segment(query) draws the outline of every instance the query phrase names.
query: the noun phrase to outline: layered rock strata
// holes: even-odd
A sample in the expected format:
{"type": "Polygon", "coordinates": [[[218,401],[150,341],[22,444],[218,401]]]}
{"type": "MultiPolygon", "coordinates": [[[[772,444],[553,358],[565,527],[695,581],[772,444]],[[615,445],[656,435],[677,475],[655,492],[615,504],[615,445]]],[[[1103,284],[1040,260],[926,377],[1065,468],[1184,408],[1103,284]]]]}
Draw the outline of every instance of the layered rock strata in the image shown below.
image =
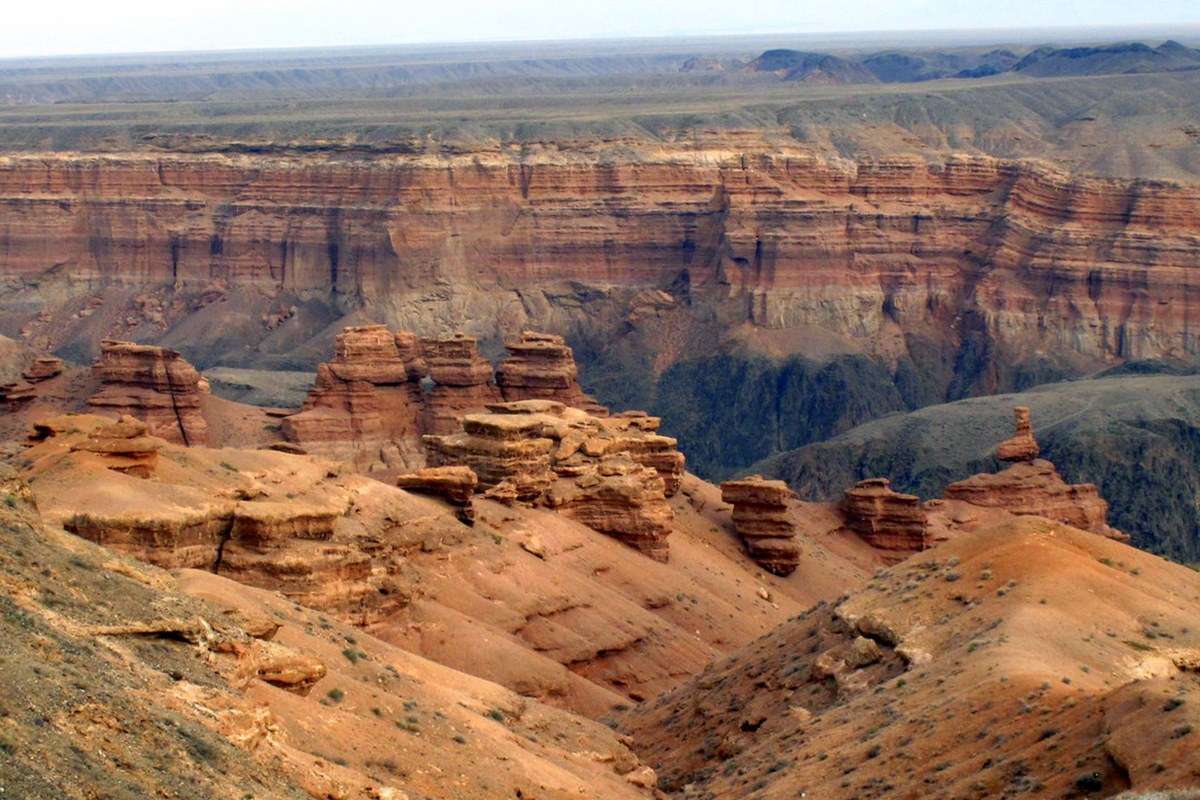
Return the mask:
{"type": "Polygon", "coordinates": [[[448,434],[458,429],[460,419],[467,413],[482,411],[487,404],[501,400],[500,392],[493,379],[492,365],[478,354],[476,339],[463,335],[455,335],[450,337],[422,339],[420,345],[428,370],[434,385],[427,399],[424,430],[431,434],[448,434]]]}
{"type": "Polygon", "coordinates": [[[1043,459],[1017,462],[999,473],[982,473],[949,485],[943,494],[947,499],[963,501],[974,505],[1003,509],[1013,514],[1041,516],[1098,534],[1121,540],[1129,538],[1107,524],[1108,505],[1094,484],[1068,484],[1058,473],[1053,463],[1043,459]]]}
{"type": "Polygon", "coordinates": [[[154,474],[163,440],[146,435],[148,428],[146,423],[126,415],[114,423],[97,428],[86,440],[75,445],[74,450],[96,454],[108,469],[142,478],[149,478],[154,474]]]}
{"type": "Polygon", "coordinates": [[[64,363],[62,359],[52,356],[40,356],[35,359],[30,366],[23,371],[22,375],[25,380],[35,383],[53,378],[61,374],[64,368],[64,363]]]}
{"type": "Polygon", "coordinates": [[[401,467],[411,458],[411,452],[420,435],[423,398],[419,382],[426,372],[415,338],[407,333],[394,334],[383,324],[345,328],[336,338],[334,359],[319,366],[315,385],[300,412],[284,418],[281,425],[284,436],[310,453],[347,460],[367,470],[401,467]]]}
{"type": "Polygon", "coordinates": [[[796,527],[788,505],[795,495],[783,481],[765,479],[758,474],[741,479],[723,482],[720,487],[723,501],[733,506],[732,519],[736,531],[746,547],[748,554],[764,569],[778,575],[789,575],[798,566],[800,555],[799,544],[795,541],[796,527]]]}
{"type": "Polygon", "coordinates": [[[426,467],[415,472],[397,476],[397,486],[408,491],[434,495],[442,498],[452,505],[456,507],[458,518],[466,524],[474,524],[475,512],[472,500],[479,479],[469,467],[463,466],[426,467]]]}
{"type": "Polygon", "coordinates": [[[547,399],[561,402],[565,405],[582,409],[596,416],[605,416],[608,410],[583,392],[578,383],[578,371],[572,350],[561,336],[524,330],[518,338],[505,343],[509,355],[497,368],[495,378],[505,401],[516,401],[530,399],[547,399]]]}
{"type": "Polygon", "coordinates": [[[674,458],[667,458],[665,448],[674,441],[656,434],[659,420],[639,414],[620,417],[598,417],[551,400],[528,400],[490,404],[486,413],[465,415],[458,434],[425,437],[431,464],[468,466],[474,471],[489,498],[543,504],[613,537],[660,561],[670,554],[666,540],[674,514],[666,500],[666,485],[659,468],[645,461],[661,463],[670,475],[682,474],[682,455],[675,451],[674,458]]]}
{"type": "Polygon", "coordinates": [[[997,455],[1001,460],[1017,462],[1000,472],[993,474],[979,474],[948,485],[943,495],[948,499],[958,500],[980,506],[1002,508],[1014,514],[1041,516],[1115,539],[1128,540],[1127,535],[1109,526],[1107,522],[1108,505],[1094,484],[1067,484],[1050,461],[1038,458],[1039,450],[1033,431],[1028,407],[1016,407],[1014,411],[1015,435],[998,446],[997,455]]]}
{"type": "Polygon", "coordinates": [[[928,528],[927,515],[918,496],[894,492],[887,478],[872,478],[861,481],[845,493],[840,505],[847,527],[873,546],[884,550],[910,553],[924,550],[932,546],[932,537],[928,528]]]}
{"type": "MultiPolygon", "coordinates": [[[[462,317],[461,295],[448,290],[470,261],[478,298],[516,324],[588,324],[588,303],[612,290],[687,287],[669,299],[704,318],[735,294],[735,320],[775,331],[817,326],[878,356],[893,353],[898,334],[934,334],[951,347],[983,338],[1009,364],[1042,351],[1091,363],[1200,354],[1196,304],[1200,251],[1193,221],[1200,215],[1200,189],[1163,182],[1110,180],[1072,175],[1044,164],[959,154],[936,164],[917,157],[824,160],[805,148],[743,139],[705,144],[657,142],[652,148],[624,142],[394,155],[379,159],[241,155],[126,155],[10,154],[0,164],[0,277],[20,282],[64,275],[74,289],[62,308],[31,304],[14,322],[35,339],[83,341],[95,333],[73,315],[96,287],[135,287],[179,296],[164,306],[164,324],[175,324],[212,292],[314,297],[340,305],[391,308],[431,321],[430,307],[462,317]]],[[[232,354],[244,345],[241,339],[212,346],[232,354]]],[[[245,322],[261,335],[268,326],[253,315],[245,322]]]]}
{"type": "Polygon", "coordinates": [[[108,340],[101,343],[100,358],[93,367],[93,373],[101,383],[100,389],[87,402],[98,412],[116,416],[129,415],[146,422],[150,434],[178,444],[201,446],[207,443],[207,424],[201,412],[201,396],[203,387],[199,373],[177,352],[168,348],[108,340]]]}

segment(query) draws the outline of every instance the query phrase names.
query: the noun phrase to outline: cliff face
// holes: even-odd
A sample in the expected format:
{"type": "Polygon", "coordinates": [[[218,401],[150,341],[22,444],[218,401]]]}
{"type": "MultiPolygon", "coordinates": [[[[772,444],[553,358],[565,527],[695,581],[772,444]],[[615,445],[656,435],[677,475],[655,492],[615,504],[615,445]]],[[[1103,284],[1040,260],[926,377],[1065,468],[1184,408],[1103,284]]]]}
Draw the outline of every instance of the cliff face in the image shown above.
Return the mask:
{"type": "Polygon", "coordinates": [[[799,151],[599,150],[585,152],[481,153],[365,162],[217,156],[15,156],[0,161],[0,275],[9,280],[68,275],[82,293],[110,285],[172,288],[182,292],[238,288],[335,300],[344,311],[362,304],[394,306],[449,279],[466,286],[521,291],[565,280],[606,287],[667,287],[673,299],[704,288],[737,295],[741,317],[769,330],[814,325],[857,342],[856,349],[885,353],[897,348],[896,335],[928,328],[986,332],[1007,345],[1050,345],[1097,359],[1194,353],[1197,346],[1188,313],[1200,248],[1194,222],[1200,212],[1200,189],[1071,177],[1040,165],[964,156],[938,166],[902,159],[861,163],[821,161],[799,151]]]}
{"type": "MultiPolygon", "coordinates": [[[[1040,164],[962,156],[937,165],[904,158],[860,162],[819,160],[802,150],[749,145],[726,149],[608,143],[570,150],[544,147],[360,160],[218,155],[16,156],[0,159],[0,280],[12,288],[0,304],[0,330],[45,350],[88,355],[102,336],[154,341],[181,349],[201,367],[224,361],[267,366],[313,365],[326,351],[333,321],[366,307],[373,318],[429,336],[460,328],[492,347],[527,326],[568,335],[601,402],[653,403],[655,375],[731,341],[772,357],[799,355],[817,360],[865,355],[882,366],[898,398],[867,397],[863,408],[902,408],[1077,372],[1129,358],[1195,357],[1200,346],[1194,321],[1200,260],[1200,188],[1075,177],[1040,164]]],[[[677,419],[654,406],[680,435],[677,419]]]]}

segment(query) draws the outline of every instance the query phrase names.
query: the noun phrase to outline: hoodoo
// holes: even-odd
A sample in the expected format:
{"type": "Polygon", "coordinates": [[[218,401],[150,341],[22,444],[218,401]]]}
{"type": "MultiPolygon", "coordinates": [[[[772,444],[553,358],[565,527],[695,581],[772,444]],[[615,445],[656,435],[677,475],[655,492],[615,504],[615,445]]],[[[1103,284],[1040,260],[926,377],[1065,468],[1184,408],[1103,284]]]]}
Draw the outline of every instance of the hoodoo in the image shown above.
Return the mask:
{"type": "Polygon", "coordinates": [[[176,351],[162,347],[110,340],[101,342],[101,355],[92,370],[103,386],[87,401],[97,412],[120,416],[126,414],[146,422],[150,434],[175,443],[200,447],[207,443],[207,424],[201,412],[201,379],[199,373],[176,351]]]}
{"type": "Polygon", "coordinates": [[[926,513],[918,496],[895,492],[886,478],[871,478],[860,482],[845,493],[841,505],[847,527],[875,547],[901,554],[907,554],[924,550],[930,547],[932,542],[928,529],[926,513]]]}
{"type": "Polygon", "coordinates": [[[1029,420],[1028,409],[1016,408],[1016,435],[999,445],[998,455],[1001,459],[1017,462],[996,474],[982,473],[949,485],[943,494],[947,499],[958,500],[980,506],[1002,508],[1014,514],[1041,516],[1098,534],[1122,540],[1129,540],[1127,535],[1109,526],[1107,521],[1108,505],[1094,484],[1068,484],[1060,475],[1052,462],[1037,457],[1038,449],[1029,420]]]}
{"type": "Polygon", "coordinates": [[[319,366],[315,385],[300,412],[283,419],[282,429],[285,436],[308,452],[350,461],[368,470],[402,467],[411,460],[420,433],[422,398],[419,382],[424,373],[424,366],[418,354],[414,338],[409,334],[394,334],[381,324],[346,328],[337,336],[334,359],[319,366]]]}
{"type": "Polygon", "coordinates": [[[796,530],[789,506],[794,494],[783,481],[765,479],[758,474],[737,480],[727,481],[720,485],[723,501],[733,505],[732,519],[735,529],[743,541],[750,556],[765,569],[777,575],[788,575],[794,571],[799,562],[800,550],[795,540],[796,530]]]}
{"type": "Polygon", "coordinates": [[[449,337],[421,339],[420,345],[434,386],[428,397],[424,427],[426,432],[433,434],[446,434],[457,430],[459,421],[466,413],[482,411],[486,404],[501,401],[500,391],[494,383],[492,365],[478,354],[476,338],[458,334],[449,337]]]}
{"type": "Polygon", "coordinates": [[[561,336],[524,330],[519,338],[505,343],[510,356],[496,369],[496,381],[505,400],[548,399],[557,401],[569,406],[583,409],[594,415],[603,416],[608,411],[588,395],[584,394],[578,383],[578,371],[572,351],[561,336]]]}

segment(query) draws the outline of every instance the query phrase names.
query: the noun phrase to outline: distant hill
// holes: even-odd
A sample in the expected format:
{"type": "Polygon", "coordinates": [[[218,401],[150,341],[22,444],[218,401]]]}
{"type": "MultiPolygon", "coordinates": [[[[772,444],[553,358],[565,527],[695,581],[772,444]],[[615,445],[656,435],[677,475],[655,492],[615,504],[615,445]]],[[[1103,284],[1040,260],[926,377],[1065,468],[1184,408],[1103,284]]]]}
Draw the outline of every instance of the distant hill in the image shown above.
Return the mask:
{"type": "MultiPolygon", "coordinates": [[[[971,79],[1016,72],[1032,77],[1057,77],[1166,72],[1200,69],[1200,51],[1175,41],[1167,41],[1156,47],[1136,42],[1098,46],[1063,48],[1042,46],[1022,56],[1008,49],[994,49],[989,51],[889,50],[853,57],[786,49],[768,49],[744,67],[748,71],[773,73],[785,80],[839,84],[888,83],[912,83],[948,78],[971,79]]],[[[685,65],[686,71],[697,67],[685,65]]]]}
{"type": "Polygon", "coordinates": [[[1040,77],[1054,77],[1174,71],[1200,69],[1200,50],[1187,47],[1175,41],[1167,41],[1157,47],[1151,47],[1142,43],[1127,43],[1098,47],[1059,48],[1041,47],[1029,53],[1012,67],[1013,71],[1040,77]]]}
{"type": "Polygon", "coordinates": [[[954,53],[936,51],[919,53],[899,51],[880,52],[865,57],[861,63],[879,80],[886,83],[918,82],[949,77],[969,78],[984,77],[1009,70],[1019,61],[1019,57],[1009,50],[997,49],[980,54],[954,53]]]}
{"type": "Polygon", "coordinates": [[[872,83],[878,82],[876,76],[862,64],[829,54],[785,49],[772,49],[764,52],[745,67],[748,71],[775,73],[785,80],[837,84],[872,83]]]}

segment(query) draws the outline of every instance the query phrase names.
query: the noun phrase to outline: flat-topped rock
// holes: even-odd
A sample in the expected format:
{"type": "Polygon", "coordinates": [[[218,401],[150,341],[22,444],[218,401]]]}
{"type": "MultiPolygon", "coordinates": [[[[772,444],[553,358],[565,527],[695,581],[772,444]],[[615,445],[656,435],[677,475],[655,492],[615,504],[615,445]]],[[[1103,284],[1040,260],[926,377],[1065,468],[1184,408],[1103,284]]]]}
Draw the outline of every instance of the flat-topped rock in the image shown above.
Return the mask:
{"type": "Polygon", "coordinates": [[[918,496],[899,493],[892,489],[887,478],[872,478],[861,481],[845,493],[840,506],[847,527],[873,546],[885,550],[909,553],[928,549],[933,543],[929,532],[926,513],[918,496]]]}
{"type": "MultiPolygon", "coordinates": [[[[109,469],[142,478],[150,478],[154,473],[164,440],[147,435],[148,429],[146,423],[126,414],[116,422],[98,428],[92,432],[86,440],[75,445],[74,450],[98,454],[109,469]]],[[[55,426],[45,426],[47,431],[55,426]]]]}
{"type": "Polygon", "coordinates": [[[468,466],[456,465],[424,468],[412,473],[404,474],[397,477],[397,486],[408,491],[432,495],[440,497],[458,508],[458,518],[468,524],[474,524],[475,516],[472,498],[479,481],[477,475],[468,466]]]}
{"type": "Polygon", "coordinates": [[[92,370],[102,385],[98,392],[89,399],[89,405],[99,412],[119,416],[127,414],[147,423],[151,434],[175,443],[200,447],[207,443],[208,426],[200,410],[201,394],[207,389],[198,372],[176,351],[163,347],[111,340],[101,342],[100,356],[92,370]]]}
{"type": "Polygon", "coordinates": [[[405,452],[416,452],[421,431],[423,398],[419,383],[425,372],[414,335],[394,334],[384,325],[346,327],[336,338],[334,360],[319,365],[316,381],[300,412],[285,417],[280,424],[285,439],[312,453],[348,461],[364,470],[378,464],[403,468],[405,452]]]}
{"type": "Polygon", "coordinates": [[[22,376],[25,380],[34,383],[50,379],[57,376],[63,372],[64,364],[63,359],[53,356],[41,356],[34,359],[30,366],[23,371],[22,376]]]}
{"type": "Polygon", "coordinates": [[[723,501],[733,505],[732,519],[736,531],[743,542],[749,555],[767,571],[780,575],[787,575],[794,571],[799,562],[800,550],[795,538],[796,528],[788,505],[795,495],[783,481],[765,479],[758,474],[724,482],[720,485],[723,501]]]}
{"type": "Polygon", "coordinates": [[[584,409],[598,416],[606,414],[607,410],[583,392],[578,383],[578,370],[572,350],[561,336],[524,330],[518,338],[506,342],[508,356],[496,370],[496,381],[505,400],[552,399],[573,407],[584,409]]]}

